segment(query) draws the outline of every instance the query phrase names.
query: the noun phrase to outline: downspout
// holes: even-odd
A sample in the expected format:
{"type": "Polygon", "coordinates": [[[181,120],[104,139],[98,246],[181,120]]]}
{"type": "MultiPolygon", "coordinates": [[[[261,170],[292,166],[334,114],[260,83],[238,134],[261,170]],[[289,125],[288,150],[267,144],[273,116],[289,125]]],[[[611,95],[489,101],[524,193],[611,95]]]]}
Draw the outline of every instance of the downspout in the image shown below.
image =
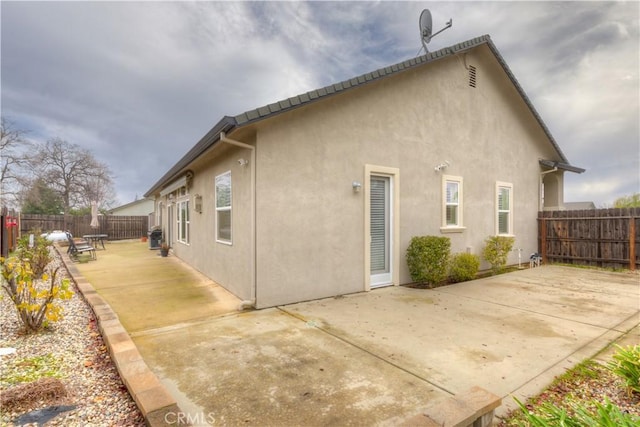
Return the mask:
{"type": "Polygon", "coordinates": [[[256,304],[257,285],[256,268],[256,187],[256,180],[255,147],[246,143],[228,138],[227,137],[225,132],[220,132],[220,141],[232,145],[247,149],[251,151],[250,159],[251,177],[250,193],[251,201],[251,260],[250,264],[251,278],[251,295],[249,300],[241,301],[237,309],[241,311],[247,308],[255,308],[256,304]]]}
{"type": "Polygon", "coordinates": [[[543,194],[543,183],[544,175],[551,173],[557,172],[558,171],[558,167],[557,166],[552,169],[547,171],[544,171],[540,172],[539,181],[539,207],[538,212],[543,211],[544,207],[542,202],[543,194]]]}

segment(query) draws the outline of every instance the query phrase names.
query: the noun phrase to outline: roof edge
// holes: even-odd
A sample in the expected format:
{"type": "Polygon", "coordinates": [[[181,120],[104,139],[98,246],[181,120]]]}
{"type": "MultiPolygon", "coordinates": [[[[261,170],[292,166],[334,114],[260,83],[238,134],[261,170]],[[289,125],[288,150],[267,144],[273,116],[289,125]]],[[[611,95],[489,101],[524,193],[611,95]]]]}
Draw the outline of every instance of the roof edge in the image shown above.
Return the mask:
{"type": "MultiPolygon", "coordinates": [[[[325,98],[387,77],[409,69],[413,68],[467,51],[486,43],[492,52],[544,132],[559,156],[563,162],[543,161],[557,163],[557,166],[548,166],[582,174],[585,169],[571,166],[563,152],[520,84],[493,42],[488,34],[475,38],[388,66],[330,85],[253,109],[234,116],[225,116],[190,150],[143,195],[149,197],[177,178],[189,164],[220,140],[220,132],[229,132],[236,128],[245,126],[250,124],[309,104],[325,98]]],[[[541,160],[542,165],[547,165],[541,160]]]]}
{"type": "Polygon", "coordinates": [[[539,159],[539,163],[540,165],[554,169],[555,168],[566,171],[577,173],[582,173],[586,171],[586,169],[574,166],[564,162],[555,161],[551,160],[539,159]]]}
{"type": "Polygon", "coordinates": [[[144,198],[153,196],[156,192],[172,182],[179,177],[185,168],[207,150],[220,140],[220,132],[229,132],[234,129],[237,125],[235,118],[228,116],[224,116],[221,120],[202,137],[198,143],[197,143],[167,172],[144,194],[144,198]]]}
{"type": "Polygon", "coordinates": [[[568,164],[568,160],[548,128],[524,90],[511,70],[493,42],[489,39],[487,43],[505,72],[506,72],[508,76],[523,99],[539,124],[545,133],[555,149],[565,164],[568,164]]]}
{"type": "Polygon", "coordinates": [[[244,126],[312,103],[333,95],[347,91],[353,88],[363,86],[401,72],[466,51],[485,43],[491,43],[490,35],[484,35],[419,56],[388,66],[336,83],[329,85],[247,111],[234,116],[238,126],[244,126]]]}

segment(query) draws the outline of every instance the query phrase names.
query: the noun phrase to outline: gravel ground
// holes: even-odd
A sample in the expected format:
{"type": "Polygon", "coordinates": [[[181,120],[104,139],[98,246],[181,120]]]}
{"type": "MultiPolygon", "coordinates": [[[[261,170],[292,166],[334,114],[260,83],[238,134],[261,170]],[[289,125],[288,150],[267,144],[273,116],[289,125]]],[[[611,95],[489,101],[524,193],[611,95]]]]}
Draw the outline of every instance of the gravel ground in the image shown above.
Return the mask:
{"type": "MultiPolygon", "coordinates": [[[[38,357],[45,361],[50,372],[56,372],[66,391],[66,396],[37,398],[21,404],[5,404],[0,410],[0,422],[2,426],[21,425],[36,426],[38,423],[18,424],[18,417],[32,411],[56,405],[76,405],[75,409],[59,414],[43,425],[50,426],[145,426],[144,419],[120,378],[99,332],[93,313],[72,281],[74,296],[69,300],[61,301],[64,318],[49,329],[37,334],[25,335],[13,304],[3,289],[0,301],[0,348],[16,348],[16,353],[0,356],[0,391],[6,398],[18,385],[9,383],[9,379],[17,373],[35,369],[33,358],[38,357]]],[[[52,250],[56,258],[50,265],[61,266],[58,277],[69,277],[56,251],[52,250]]]]}

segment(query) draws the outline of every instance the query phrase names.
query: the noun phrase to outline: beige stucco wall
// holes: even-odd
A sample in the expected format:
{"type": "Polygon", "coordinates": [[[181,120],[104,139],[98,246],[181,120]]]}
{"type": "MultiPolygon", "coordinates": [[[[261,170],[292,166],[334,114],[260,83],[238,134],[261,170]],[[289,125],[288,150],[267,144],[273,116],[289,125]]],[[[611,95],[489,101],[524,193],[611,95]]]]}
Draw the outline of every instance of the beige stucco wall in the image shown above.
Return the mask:
{"type": "MultiPolygon", "coordinates": [[[[251,169],[238,163],[239,158],[249,159],[249,150],[220,145],[216,147],[189,167],[194,175],[189,193],[190,201],[190,242],[187,244],[175,241],[177,224],[173,226],[172,246],[174,255],[184,260],[198,270],[218,283],[243,300],[252,297],[252,283],[251,266],[252,260],[250,223],[251,219],[251,202],[250,191],[251,169]],[[232,224],[233,232],[231,245],[216,241],[215,216],[215,176],[231,170],[232,188],[232,224]],[[195,195],[202,195],[202,213],[195,212],[195,195]]],[[[166,211],[163,215],[163,229],[168,230],[166,211]]],[[[172,219],[177,220],[175,212],[172,219]]],[[[175,203],[170,207],[175,210],[175,203]]]]}
{"type": "MultiPolygon", "coordinates": [[[[257,124],[257,258],[258,304],[262,307],[360,291],[365,288],[364,255],[364,194],[352,191],[352,180],[364,181],[365,164],[398,168],[401,177],[400,204],[400,283],[411,282],[403,255],[411,238],[417,235],[445,235],[451,238],[453,252],[471,251],[480,254],[484,239],[495,232],[495,181],[513,183],[515,247],[521,248],[524,261],[537,249],[537,214],[539,199],[539,158],[555,159],[557,155],[533,116],[487,47],[483,46],[464,56],[456,56],[370,84],[257,124]],[[442,234],[442,173],[464,177],[464,230],[459,233],[442,234]],[[469,87],[465,62],[477,67],[477,88],[469,87]],[[446,160],[451,164],[444,172],[436,173],[434,167],[446,160]]],[[[518,254],[514,252],[509,261],[518,262],[518,254]]]]}
{"type": "MultiPolygon", "coordinates": [[[[464,55],[446,58],[261,121],[234,131],[228,136],[255,147],[256,160],[246,167],[237,163],[239,158],[250,159],[250,150],[219,142],[189,167],[194,173],[191,190],[190,244],[173,243],[174,253],[242,299],[254,298],[252,212],[255,212],[255,272],[257,304],[259,308],[363,291],[368,285],[365,259],[368,241],[365,231],[365,169],[396,170],[399,186],[395,188],[399,209],[396,284],[411,282],[405,260],[405,251],[413,235],[433,235],[450,237],[452,253],[468,251],[480,255],[486,237],[495,234],[496,181],[512,183],[515,247],[522,249],[523,262],[537,249],[537,213],[540,201],[540,159],[561,160],[523,100],[485,44],[464,55]],[[231,170],[233,193],[233,245],[215,242],[214,176],[231,170]],[[462,176],[464,230],[453,233],[442,233],[442,175],[462,176]],[[469,88],[468,64],[476,67],[477,88],[469,88]],[[203,197],[203,213],[195,213],[193,199],[197,193],[203,197]],[[433,168],[447,160],[451,165],[439,173],[433,168]],[[255,170],[255,207],[251,195],[251,180],[255,170]],[[352,181],[363,183],[361,192],[353,192],[352,181]]],[[[558,173],[557,186],[561,202],[562,173],[558,173]]],[[[518,251],[512,252],[509,262],[518,263],[518,251]]],[[[169,216],[163,212],[164,227],[169,216]]]]}

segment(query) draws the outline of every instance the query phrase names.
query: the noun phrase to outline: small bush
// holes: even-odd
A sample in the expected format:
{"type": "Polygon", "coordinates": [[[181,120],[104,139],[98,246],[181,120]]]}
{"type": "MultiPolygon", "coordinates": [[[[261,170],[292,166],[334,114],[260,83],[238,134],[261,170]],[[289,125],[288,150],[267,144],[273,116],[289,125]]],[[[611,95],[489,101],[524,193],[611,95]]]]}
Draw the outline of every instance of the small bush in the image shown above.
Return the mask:
{"type": "Polygon", "coordinates": [[[41,328],[48,326],[49,322],[54,322],[62,318],[62,307],[58,304],[58,300],[70,299],[73,294],[69,287],[70,283],[69,279],[56,280],[59,266],[48,274],[46,269],[51,259],[49,252],[50,243],[43,239],[35,238],[32,248],[29,244],[28,236],[18,242],[18,248],[15,256],[6,259],[0,257],[1,286],[14,304],[19,318],[28,333],[38,332],[41,328]]]}
{"type": "Polygon", "coordinates": [[[28,261],[35,279],[40,279],[45,272],[46,268],[53,259],[50,253],[50,248],[53,244],[39,234],[41,234],[39,230],[35,230],[33,233],[33,245],[30,247],[30,235],[23,235],[17,242],[15,256],[19,259],[28,261]]]}
{"type": "Polygon", "coordinates": [[[483,258],[491,264],[493,273],[496,274],[500,273],[504,268],[506,266],[508,255],[512,248],[515,241],[514,237],[500,236],[490,236],[485,241],[485,246],[482,253],[483,258]]]}
{"type": "Polygon", "coordinates": [[[616,345],[617,349],[616,353],[612,356],[612,360],[608,364],[608,368],[615,374],[622,378],[630,392],[640,393],[640,345],[624,347],[616,345]]]}
{"type": "Polygon", "coordinates": [[[480,260],[477,255],[468,253],[458,253],[453,256],[450,263],[449,276],[450,280],[457,283],[474,279],[479,269],[480,264],[480,260]]]}
{"type": "Polygon", "coordinates": [[[407,262],[412,280],[420,284],[438,285],[445,281],[447,277],[447,266],[450,253],[450,240],[448,237],[428,236],[417,236],[412,238],[406,253],[407,262]]]}

